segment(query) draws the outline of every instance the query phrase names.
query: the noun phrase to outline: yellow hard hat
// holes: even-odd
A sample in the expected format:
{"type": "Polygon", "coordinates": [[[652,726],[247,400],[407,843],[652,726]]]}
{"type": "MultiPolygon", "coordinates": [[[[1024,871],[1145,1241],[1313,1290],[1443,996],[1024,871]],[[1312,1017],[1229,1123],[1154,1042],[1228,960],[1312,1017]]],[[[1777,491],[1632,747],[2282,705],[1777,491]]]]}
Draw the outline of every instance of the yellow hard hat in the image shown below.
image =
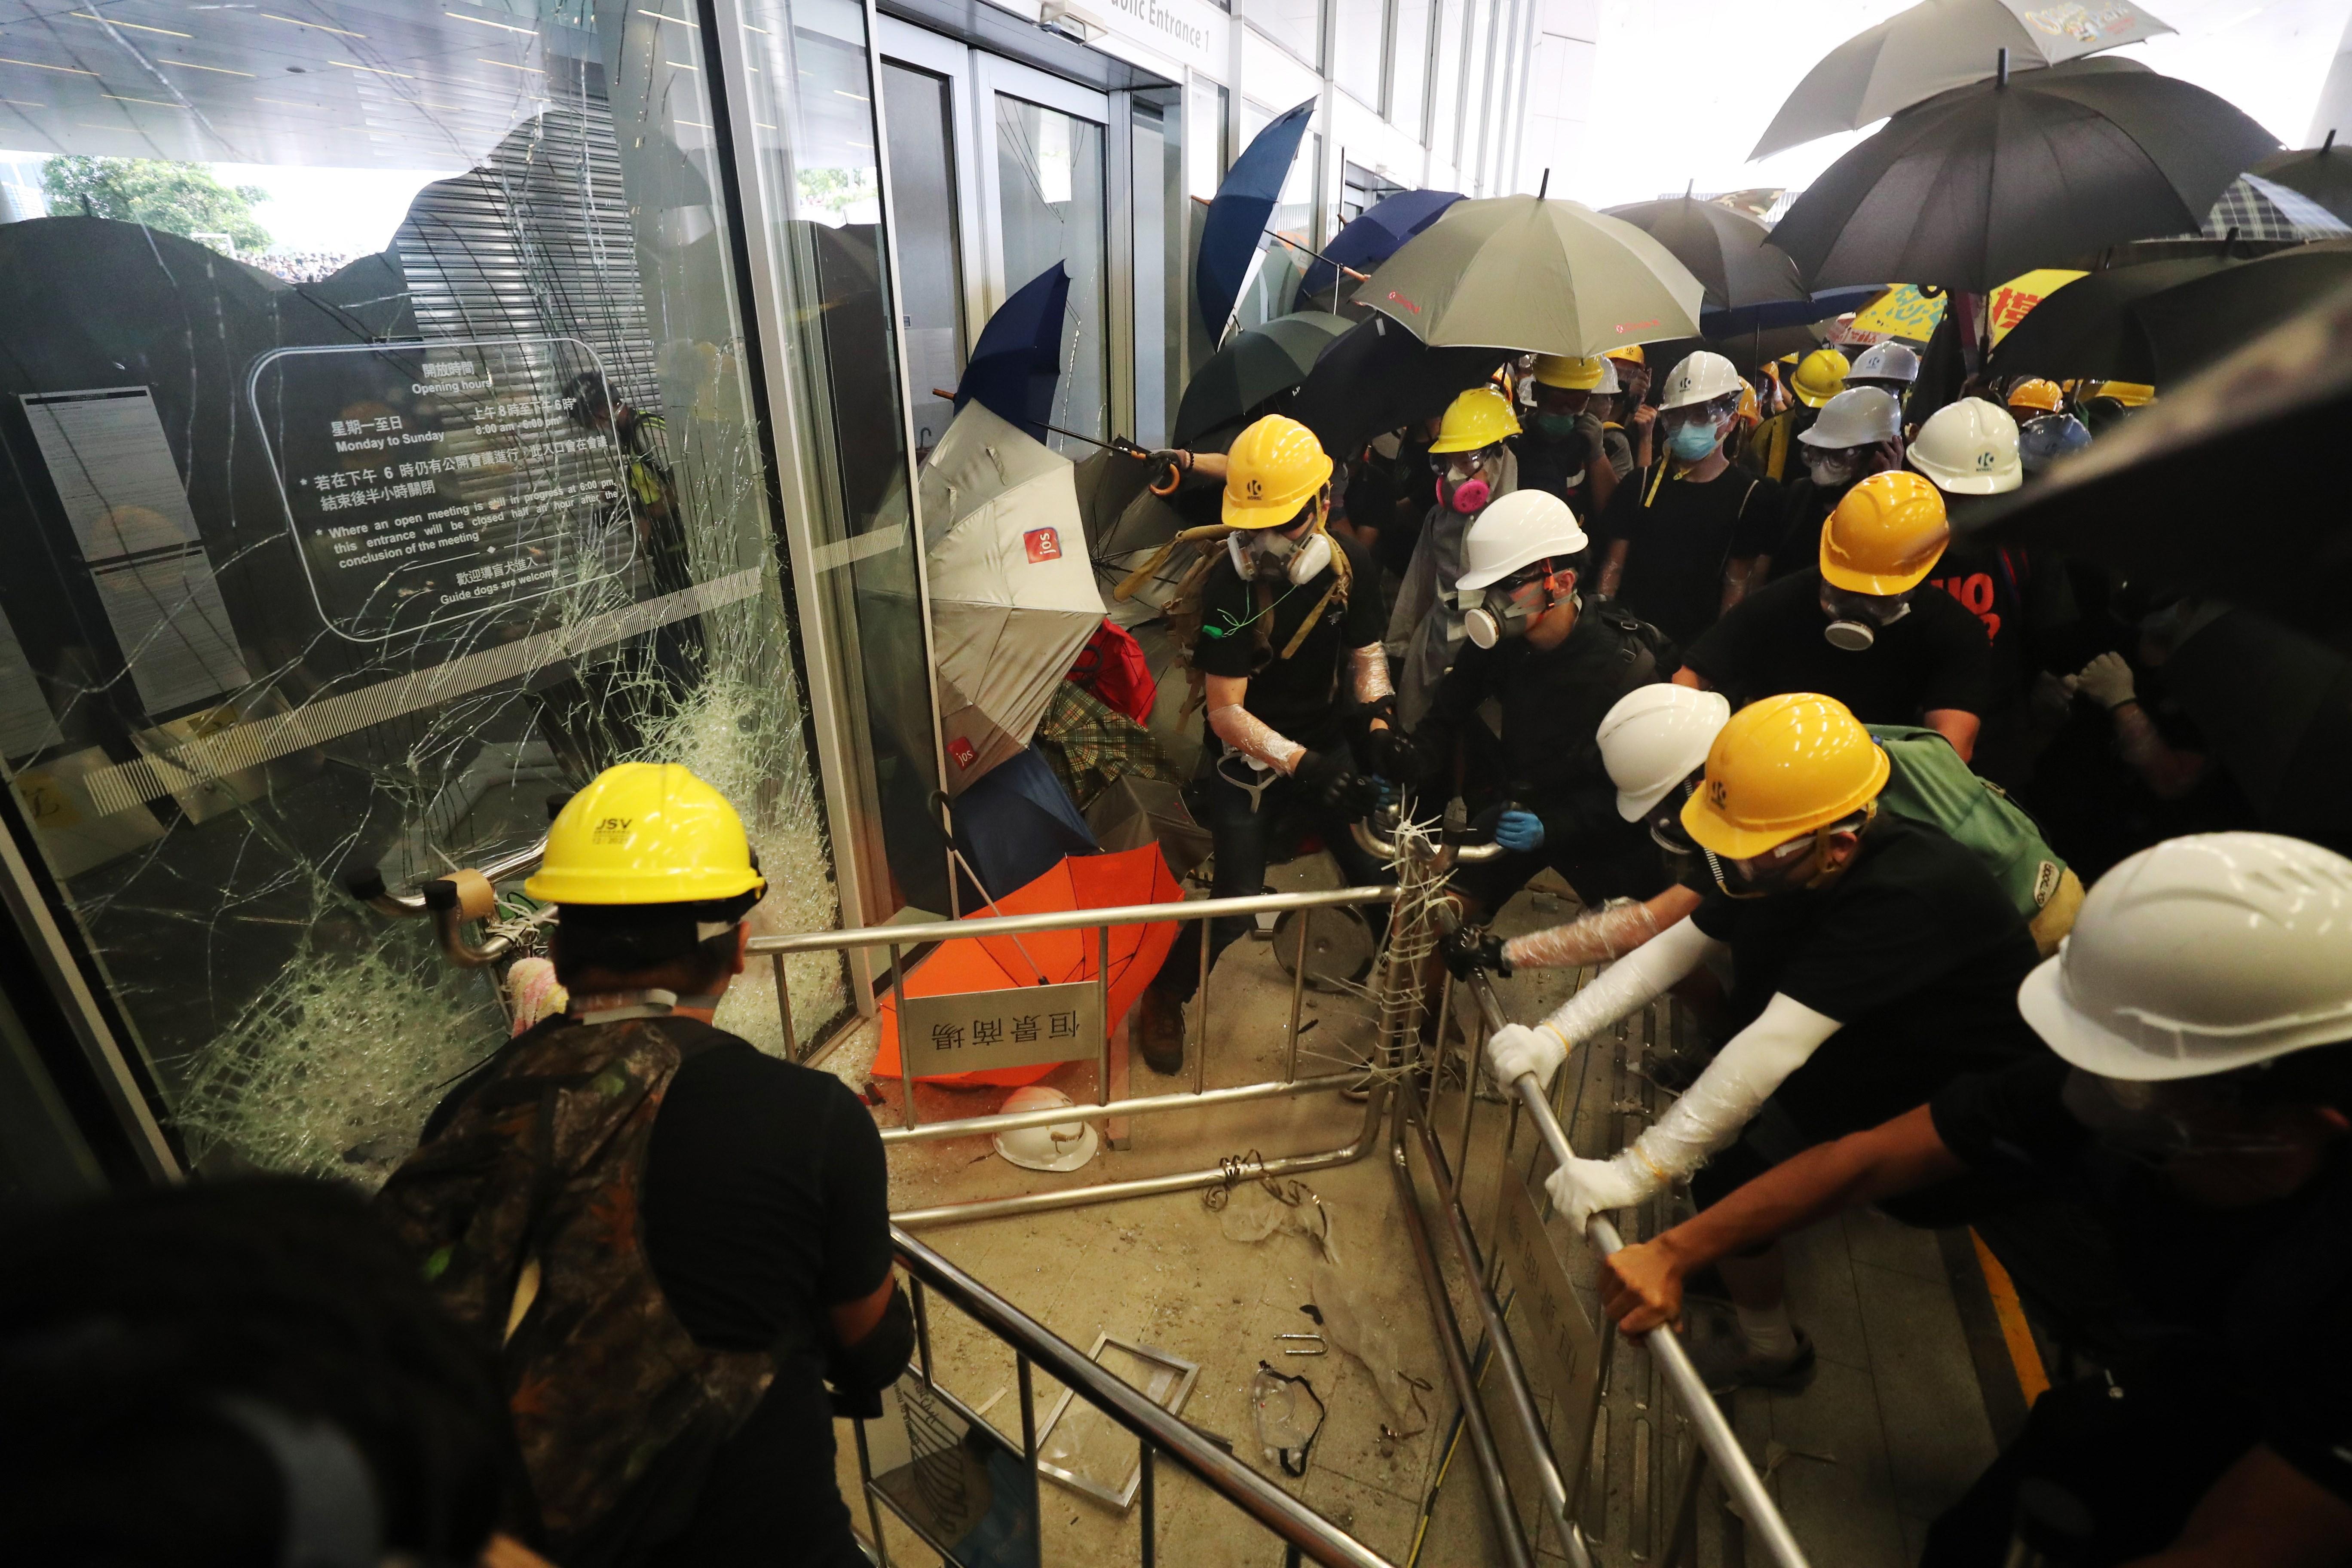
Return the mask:
{"type": "Polygon", "coordinates": [[[2138,407],[2155,400],[2156,389],[2150,384],[2111,380],[2102,383],[2092,395],[2114,398],[2129,407],[2138,407]]]}
{"type": "Polygon", "coordinates": [[[1824,695],[1794,692],[1764,699],[1736,712],[1712,742],[1702,784],[1683,805],[1680,821],[1694,841],[1717,856],[1734,859],[1752,858],[1805,833],[1840,822],[1865,807],[1883,789],[1890,773],[1889,758],[1843,703],[1824,695]]]}
{"type": "Polygon", "coordinates": [[[1847,357],[1836,349],[1820,348],[1807,353],[1799,363],[1790,384],[1790,390],[1800,402],[1810,407],[1820,407],[1843,389],[1843,381],[1851,367],[1847,357]]]}
{"type": "Polygon", "coordinates": [[[1285,416],[1268,414],[1243,430],[1228,452],[1228,470],[1221,520],[1229,526],[1253,530],[1287,525],[1315,498],[1330,477],[1334,466],[1311,430],[1285,416]]]}
{"type": "Polygon", "coordinates": [[[1537,357],[1532,373],[1534,380],[1540,385],[1567,390],[1591,391],[1600,386],[1609,373],[1607,356],[1584,357],[1547,354],[1537,357]]]}
{"type": "Polygon", "coordinates": [[[1760,420],[1760,406],[1753,385],[1743,382],[1740,396],[1735,413],[1735,417],[1752,426],[1760,420]]]}
{"type": "Polygon", "coordinates": [[[1518,434],[1521,427],[1508,398],[1496,388],[1480,386],[1461,393],[1444,413],[1438,438],[1429,449],[1435,454],[1475,450],[1499,443],[1507,437],[1518,434]]]}
{"type": "Polygon", "coordinates": [[[1936,486],[1924,476],[1903,469],[1871,475],[1848,490],[1823,525],[1820,552],[1820,574],[1832,586],[1867,595],[1886,595],[1906,592],[1925,578],[1947,548],[1950,531],[1943,498],[1936,486]]]}
{"type": "Polygon", "coordinates": [[[2049,379],[2035,377],[2021,383],[2007,394],[2006,403],[2011,409],[2028,408],[2045,413],[2056,412],[2063,405],[2063,394],[2058,384],[2049,379]]]}
{"type": "Polygon", "coordinates": [[[1627,344],[1607,350],[1601,357],[1634,364],[1647,364],[1643,348],[1638,344],[1627,344]]]}
{"type": "Polygon", "coordinates": [[[565,804],[551,826],[541,867],[523,886],[530,898],[562,905],[649,905],[742,900],[746,909],[768,886],[754,862],[740,816],[723,796],[681,764],[631,763],[607,768],[565,804]]]}

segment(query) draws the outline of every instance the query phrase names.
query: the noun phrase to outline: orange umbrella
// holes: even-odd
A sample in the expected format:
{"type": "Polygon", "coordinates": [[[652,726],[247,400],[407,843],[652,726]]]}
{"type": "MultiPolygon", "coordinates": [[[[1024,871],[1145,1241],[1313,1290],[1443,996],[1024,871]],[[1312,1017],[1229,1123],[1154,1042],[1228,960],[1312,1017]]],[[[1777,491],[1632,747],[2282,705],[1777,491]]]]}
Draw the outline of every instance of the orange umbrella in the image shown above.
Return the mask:
{"type": "MultiPolygon", "coordinates": [[[[1095,980],[1098,938],[1092,929],[1070,929],[1020,936],[950,940],[908,971],[904,983],[908,995],[919,997],[1095,980]]],[[[1118,853],[1065,858],[1055,868],[966,919],[1181,901],[1182,895],[1157,843],[1118,853]]],[[[1177,933],[1177,922],[1171,921],[1109,927],[1109,1016],[1114,1024],[1132,1007],[1166,957],[1177,933]]],[[[1034,1082],[1055,1070],[1055,1063],[929,1078],[924,1081],[1015,1086],[1034,1082]]],[[[873,1069],[877,1078],[901,1075],[895,992],[881,1003],[881,1043],[873,1069]]]]}

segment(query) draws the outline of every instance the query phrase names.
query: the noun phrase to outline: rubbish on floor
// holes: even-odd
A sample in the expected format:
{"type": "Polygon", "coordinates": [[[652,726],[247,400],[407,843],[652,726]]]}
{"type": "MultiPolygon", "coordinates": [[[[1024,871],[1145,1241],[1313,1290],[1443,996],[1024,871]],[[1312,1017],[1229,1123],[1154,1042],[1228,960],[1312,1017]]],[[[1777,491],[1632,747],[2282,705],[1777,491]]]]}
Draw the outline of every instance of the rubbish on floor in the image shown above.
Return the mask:
{"type": "Polygon", "coordinates": [[[1321,1356],[1328,1354],[1328,1343],[1320,1333],[1278,1333],[1274,1337],[1279,1342],[1302,1342],[1305,1346],[1286,1344],[1282,1352],[1287,1356],[1321,1356]]]}
{"type": "MultiPolygon", "coordinates": [[[[1066,1172],[1081,1168],[1094,1157],[1098,1148],[1098,1136],[1093,1125],[1082,1120],[1045,1126],[1014,1129],[997,1134],[992,1142],[999,1155],[1017,1166],[1036,1171],[1066,1172]]],[[[1071,1098],[1058,1089],[1034,1085],[1019,1089],[1008,1096],[1002,1108],[1003,1113],[1021,1113],[1074,1105],[1071,1098]]]]}
{"type": "Polygon", "coordinates": [[[1283,1374],[1262,1361],[1251,1389],[1253,1425],[1266,1458],[1276,1459],[1288,1477],[1300,1478],[1307,1473],[1308,1456],[1327,1413],[1326,1405],[1305,1375],[1283,1374]]]}
{"type": "MultiPolygon", "coordinates": [[[[1074,1392],[1066,1389],[1038,1431],[1038,1473],[1123,1511],[1131,1507],[1140,1484],[1141,1462],[1136,1437],[1091,1404],[1076,1400],[1074,1392]]],[[[1180,1414],[1198,1378],[1199,1365],[1160,1349],[1098,1332],[1088,1357],[1116,1374],[1172,1415],[1180,1414]]]]}

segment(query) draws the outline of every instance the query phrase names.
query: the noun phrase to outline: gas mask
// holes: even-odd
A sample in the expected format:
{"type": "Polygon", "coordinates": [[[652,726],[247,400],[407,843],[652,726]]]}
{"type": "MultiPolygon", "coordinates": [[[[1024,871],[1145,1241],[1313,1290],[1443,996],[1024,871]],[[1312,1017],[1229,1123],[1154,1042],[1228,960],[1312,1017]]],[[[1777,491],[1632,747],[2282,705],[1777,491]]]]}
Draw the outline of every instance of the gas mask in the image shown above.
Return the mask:
{"type": "Polygon", "coordinates": [[[1892,626],[1907,616],[1911,607],[1908,595],[1877,595],[1856,593],[1823,584],[1822,598],[1823,609],[1830,618],[1824,629],[1825,639],[1842,651],[1864,652],[1874,646],[1877,630],[1892,626]]]}
{"type": "Polygon", "coordinates": [[[1809,455],[1805,460],[1808,472],[1815,488],[1824,490],[1839,490],[1851,484],[1856,477],[1859,463],[1852,457],[1843,453],[1830,458],[1809,455]]]}
{"type": "MultiPolygon", "coordinates": [[[[1465,597],[1475,601],[1465,607],[1464,630],[1471,642],[1481,649],[1489,649],[1505,640],[1525,636],[1530,624],[1551,609],[1556,602],[1545,586],[1548,570],[1526,581],[1494,584],[1465,597]]],[[[1580,606],[1580,595],[1570,596],[1580,606]]]]}
{"type": "Polygon", "coordinates": [[[1276,530],[1237,531],[1226,536],[1228,554],[1237,574],[1246,581],[1258,577],[1282,577],[1294,585],[1303,585],[1330,566],[1333,552],[1329,538],[1318,525],[1300,538],[1291,538],[1276,530]]]}
{"type": "Polygon", "coordinates": [[[1472,515],[1484,509],[1492,498],[1492,486],[1484,472],[1497,448],[1488,447],[1471,454],[1433,454],[1432,464],[1436,473],[1435,494],[1438,503],[1462,515],[1472,515]],[[1474,459],[1465,478],[1454,478],[1454,459],[1465,455],[1474,459]]]}

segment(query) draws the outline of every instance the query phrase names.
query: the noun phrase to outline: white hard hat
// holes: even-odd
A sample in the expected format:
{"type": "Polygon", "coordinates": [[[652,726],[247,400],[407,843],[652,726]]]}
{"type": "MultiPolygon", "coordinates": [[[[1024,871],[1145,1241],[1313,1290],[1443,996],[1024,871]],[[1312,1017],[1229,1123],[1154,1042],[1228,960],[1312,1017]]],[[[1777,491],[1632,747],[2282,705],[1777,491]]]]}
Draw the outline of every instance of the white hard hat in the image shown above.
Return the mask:
{"type": "Polygon", "coordinates": [[[1691,353],[1676,364],[1665,380],[1660,407],[1664,410],[1707,403],[1723,396],[1736,395],[1746,387],[1731,362],[1721,354],[1702,351],[1691,353]]]}
{"type": "Polygon", "coordinates": [[[2310,1047],[2352,1039],[2352,861],[2305,841],[2268,834],[2234,832],[2189,836],[2158,843],[2115,866],[2092,887],[2058,955],[2037,966],[2021,987],[2018,1005],[2024,1019],[2068,1063],[2105,1078],[2145,1081],[2193,1078],[2244,1067],[2310,1047]]]}
{"type": "Polygon", "coordinates": [[[1844,378],[1848,382],[1897,380],[1908,384],[1916,382],[1919,374],[1921,362],[1916,351],[1900,342],[1884,342],[1871,346],[1853,361],[1844,378]]]}
{"type": "Polygon", "coordinates": [[[1731,706],[1722,694],[1664,681],[1637,688],[1615,702],[1596,730],[1605,769],[1618,791],[1617,805],[1622,816],[1632,822],[1646,816],[1673,787],[1705,764],[1714,741],[1731,717],[1731,706]]]}
{"type": "Polygon", "coordinates": [[[1465,570],[1454,584],[1456,591],[1480,590],[1526,565],[1550,557],[1569,557],[1587,550],[1590,541],[1563,499],[1544,489],[1518,489],[1492,502],[1478,514],[1465,535],[1465,570]]]}
{"type": "Polygon", "coordinates": [[[2017,422],[2005,409],[1980,398],[1964,398],[1936,411],[1920,428],[1906,455],[1908,464],[1948,494],[1985,495],[2017,489],[2023,479],[2017,422]]]}
{"type": "Polygon", "coordinates": [[[1813,424],[1798,437],[1801,444],[1831,449],[1841,449],[1895,440],[1901,433],[1901,407],[1893,395],[1879,387],[1856,387],[1839,393],[1824,405],[1813,424]]]}
{"type": "MultiPolygon", "coordinates": [[[[1095,1128],[1084,1120],[1009,1131],[997,1134],[993,1141],[998,1154],[1012,1163],[1031,1170],[1060,1172],[1074,1171],[1090,1162],[1099,1144],[1095,1128]]],[[[1074,1103],[1066,1094],[1040,1084],[1017,1089],[1002,1105],[1002,1113],[1018,1113],[1069,1106],[1074,1103]]]]}

